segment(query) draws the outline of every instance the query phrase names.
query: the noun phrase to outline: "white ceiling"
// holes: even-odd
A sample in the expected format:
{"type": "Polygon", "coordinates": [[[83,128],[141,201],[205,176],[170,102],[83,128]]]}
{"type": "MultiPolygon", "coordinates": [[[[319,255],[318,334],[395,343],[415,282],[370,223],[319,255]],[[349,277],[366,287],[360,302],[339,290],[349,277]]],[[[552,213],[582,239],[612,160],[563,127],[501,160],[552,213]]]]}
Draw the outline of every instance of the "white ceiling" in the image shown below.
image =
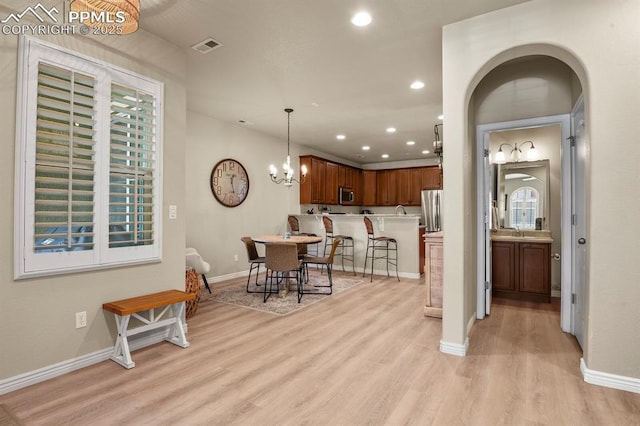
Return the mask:
{"type": "Polygon", "coordinates": [[[432,150],[433,128],[442,112],[441,29],[443,25],[520,3],[526,0],[168,0],[141,0],[141,28],[186,50],[189,59],[188,109],[228,122],[247,121],[243,126],[286,140],[287,125],[284,107],[291,107],[291,141],[361,164],[425,158],[421,150],[432,150]],[[350,23],[351,14],[364,9],[373,15],[373,23],[360,29],[350,23]],[[190,47],[210,36],[224,45],[206,54],[196,52],[190,47]],[[425,88],[416,91],[408,87],[416,79],[425,81],[425,88]],[[390,126],[398,128],[396,134],[386,134],[385,129],[390,126]],[[344,141],[335,140],[338,133],[347,135],[344,141]],[[369,152],[362,151],[362,145],[372,146],[369,152]],[[409,139],[417,143],[412,147],[405,144],[409,139]],[[383,153],[389,153],[387,161],[380,158],[383,153]]]}

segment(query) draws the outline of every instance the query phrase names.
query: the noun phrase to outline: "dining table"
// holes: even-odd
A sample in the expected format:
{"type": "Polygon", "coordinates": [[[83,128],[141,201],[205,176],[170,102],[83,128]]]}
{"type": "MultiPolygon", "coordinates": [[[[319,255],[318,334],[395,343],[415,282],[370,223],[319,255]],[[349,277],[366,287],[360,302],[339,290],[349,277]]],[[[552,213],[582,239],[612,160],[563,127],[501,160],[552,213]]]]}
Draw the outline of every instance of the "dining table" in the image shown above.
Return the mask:
{"type": "MultiPolygon", "coordinates": [[[[305,235],[286,235],[265,235],[257,237],[251,237],[254,242],[263,244],[284,243],[295,243],[300,250],[300,246],[305,246],[309,244],[314,244],[319,243],[323,240],[321,236],[305,235]]],[[[279,297],[286,297],[289,291],[289,287],[288,285],[279,291],[279,297]]]]}

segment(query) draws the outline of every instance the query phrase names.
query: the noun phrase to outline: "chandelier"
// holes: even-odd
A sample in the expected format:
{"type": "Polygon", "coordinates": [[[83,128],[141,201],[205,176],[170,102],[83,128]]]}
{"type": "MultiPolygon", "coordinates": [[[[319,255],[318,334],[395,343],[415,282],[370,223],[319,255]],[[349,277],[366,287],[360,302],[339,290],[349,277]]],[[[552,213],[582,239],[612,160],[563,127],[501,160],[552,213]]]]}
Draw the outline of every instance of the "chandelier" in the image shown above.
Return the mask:
{"type": "Polygon", "coordinates": [[[129,34],[135,32],[138,28],[138,24],[140,12],[140,0],[76,0],[71,2],[70,9],[75,12],[83,12],[88,14],[88,18],[82,19],[82,23],[90,27],[95,27],[105,25],[105,18],[110,22],[114,22],[112,26],[117,27],[122,31],[118,34],[129,34]]]}
{"type": "Polygon", "coordinates": [[[301,168],[302,179],[298,180],[294,178],[294,171],[290,163],[290,115],[294,110],[290,108],[285,108],[284,110],[287,114],[287,154],[286,161],[283,165],[283,172],[284,176],[278,179],[278,170],[272,163],[270,166],[270,177],[272,181],[277,184],[283,184],[289,187],[295,182],[299,183],[303,183],[307,173],[307,169],[304,164],[301,168]]]}

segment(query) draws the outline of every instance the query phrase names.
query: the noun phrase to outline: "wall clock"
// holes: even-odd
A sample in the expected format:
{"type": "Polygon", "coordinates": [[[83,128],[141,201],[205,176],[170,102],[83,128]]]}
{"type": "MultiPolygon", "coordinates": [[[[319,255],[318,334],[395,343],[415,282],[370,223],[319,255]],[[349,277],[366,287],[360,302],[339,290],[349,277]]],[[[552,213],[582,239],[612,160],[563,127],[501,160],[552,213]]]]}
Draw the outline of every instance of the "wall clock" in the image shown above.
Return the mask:
{"type": "Polygon", "coordinates": [[[243,203],[248,194],[249,188],[249,177],[245,169],[239,161],[232,159],[223,159],[216,164],[211,172],[210,183],[211,189],[214,196],[218,202],[227,207],[235,207],[243,203]]]}

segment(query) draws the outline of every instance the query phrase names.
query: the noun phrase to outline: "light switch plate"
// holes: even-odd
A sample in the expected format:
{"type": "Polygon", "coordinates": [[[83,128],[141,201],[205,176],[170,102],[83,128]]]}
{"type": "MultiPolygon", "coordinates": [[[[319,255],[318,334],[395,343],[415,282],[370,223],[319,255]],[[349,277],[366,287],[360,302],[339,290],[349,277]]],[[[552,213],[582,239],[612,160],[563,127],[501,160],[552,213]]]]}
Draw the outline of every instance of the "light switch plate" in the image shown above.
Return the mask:
{"type": "Polygon", "coordinates": [[[170,205],[169,208],[169,219],[177,219],[177,206],[175,205],[170,205]]]}

